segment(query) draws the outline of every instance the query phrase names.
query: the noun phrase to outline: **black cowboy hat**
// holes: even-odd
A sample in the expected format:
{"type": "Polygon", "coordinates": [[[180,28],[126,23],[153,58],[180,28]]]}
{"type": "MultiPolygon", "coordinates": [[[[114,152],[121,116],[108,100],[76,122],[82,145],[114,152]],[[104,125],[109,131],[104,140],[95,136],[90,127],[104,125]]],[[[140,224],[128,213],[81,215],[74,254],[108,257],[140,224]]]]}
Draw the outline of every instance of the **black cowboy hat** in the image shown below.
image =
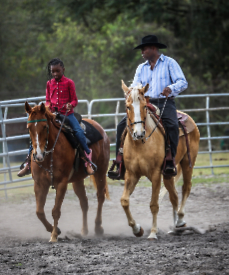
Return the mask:
{"type": "Polygon", "coordinates": [[[142,44],[141,44],[134,48],[135,49],[140,49],[145,46],[149,45],[153,45],[160,49],[168,48],[167,47],[167,46],[163,44],[158,42],[158,38],[154,35],[148,35],[142,38],[142,44]]]}

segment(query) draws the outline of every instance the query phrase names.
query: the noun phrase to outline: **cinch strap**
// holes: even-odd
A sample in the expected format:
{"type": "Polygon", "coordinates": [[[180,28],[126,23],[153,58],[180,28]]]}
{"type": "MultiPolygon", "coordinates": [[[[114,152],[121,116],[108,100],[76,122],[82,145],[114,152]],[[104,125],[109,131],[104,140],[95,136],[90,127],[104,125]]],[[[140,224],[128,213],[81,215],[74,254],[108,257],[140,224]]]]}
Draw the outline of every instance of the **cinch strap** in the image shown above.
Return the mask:
{"type": "Polygon", "coordinates": [[[29,123],[33,123],[38,122],[47,121],[47,119],[41,119],[39,120],[33,120],[27,121],[27,125],[29,123]]]}

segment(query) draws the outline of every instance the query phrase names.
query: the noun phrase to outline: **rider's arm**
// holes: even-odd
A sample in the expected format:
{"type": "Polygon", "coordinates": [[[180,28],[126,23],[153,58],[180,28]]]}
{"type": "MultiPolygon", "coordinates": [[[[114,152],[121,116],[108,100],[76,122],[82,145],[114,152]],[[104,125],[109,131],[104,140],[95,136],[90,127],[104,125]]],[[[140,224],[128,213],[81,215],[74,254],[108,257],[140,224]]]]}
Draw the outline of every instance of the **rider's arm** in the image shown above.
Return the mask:
{"type": "Polygon", "coordinates": [[[171,90],[172,91],[171,95],[174,96],[176,96],[181,92],[188,88],[188,82],[187,82],[182,70],[178,63],[173,59],[171,59],[169,65],[169,69],[171,80],[174,83],[168,86],[171,90]]]}
{"type": "Polygon", "coordinates": [[[75,85],[73,81],[71,80],[69,80],[69,86],[70,100],[70,104],[71,104],[73,108],[77,106],[78,102],[78,100],[76,94],[75,85]]]}

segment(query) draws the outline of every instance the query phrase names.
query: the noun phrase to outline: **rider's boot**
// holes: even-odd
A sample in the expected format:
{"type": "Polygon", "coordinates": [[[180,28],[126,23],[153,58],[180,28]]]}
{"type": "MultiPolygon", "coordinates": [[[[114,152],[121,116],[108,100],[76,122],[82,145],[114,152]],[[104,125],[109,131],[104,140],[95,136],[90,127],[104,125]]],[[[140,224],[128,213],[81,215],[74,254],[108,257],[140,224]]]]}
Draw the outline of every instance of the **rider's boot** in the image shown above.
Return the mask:
{"type": "MultiPolygon", "coordinates": [[[[86,161],[85,160],[86,173],[89,175],[93,175],[95,172],[92,167],[91,163],[86,161]]],[[[90,149],[90,153],[88,154],[85,152],[84,152],[87,158],[91,161],[92,161],[92,149],[90,149]]]]}
{"type": "Polygon", "coordinates": [[[21,169],[17,175],[19,177],[23,177],[23,176],[31,174],[31,157],[32,156],[28,155],[25,161],[20,167],[20,169],[21,169]]]}
{"type": "Polygon", "coordinates": [[[168,178],[169,178],[173,177],[177,175],[177,170],[175,162],[175,158],[173,156],[172,158],[171,149],[169,145],[166,149],[166,154],[163,165],[162,172],[163,170],[163,175],[168,178]]]}

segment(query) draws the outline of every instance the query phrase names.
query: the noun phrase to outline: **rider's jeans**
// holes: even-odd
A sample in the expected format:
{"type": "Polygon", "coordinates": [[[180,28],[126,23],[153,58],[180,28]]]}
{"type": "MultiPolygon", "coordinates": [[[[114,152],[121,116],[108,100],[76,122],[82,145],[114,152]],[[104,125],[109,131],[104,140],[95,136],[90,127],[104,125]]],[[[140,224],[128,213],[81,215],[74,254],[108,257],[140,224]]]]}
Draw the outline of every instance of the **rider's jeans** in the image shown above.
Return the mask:
{"type": "Polygon", "coordinates": [[[86,138],[82,129],[79,124],[78,120],[75,117],[73,113],[68,116],[70,123],[71,126],[77,139],[83,148],[86,153],[89,154],[90,154],[90,150],[87,145],[86,140],[86,138]]]}

